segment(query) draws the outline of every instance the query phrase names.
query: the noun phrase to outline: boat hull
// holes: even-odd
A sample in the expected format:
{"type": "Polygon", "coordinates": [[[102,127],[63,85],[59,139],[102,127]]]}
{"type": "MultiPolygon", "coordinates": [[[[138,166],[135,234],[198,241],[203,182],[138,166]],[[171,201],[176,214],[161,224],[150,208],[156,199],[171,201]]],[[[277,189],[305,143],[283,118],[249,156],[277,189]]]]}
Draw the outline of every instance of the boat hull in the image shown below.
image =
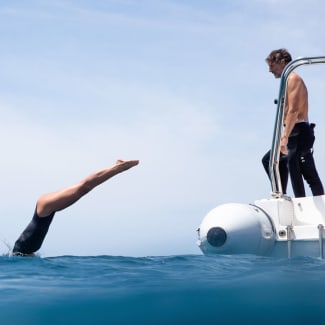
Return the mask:
{"type": "Polygon", "coordinates": [[[198,239],[197,243],[204,254],[253,254],[265,256],[286,257],[300,256],[323,257],[323,226],[325,223],[325,196],[319,196],[317,197],[293,198],[285,197],[259,200],[251,204],[245,204],[231,203],[220,205],[209,212],[204,218],[198,230],[198,239]]]}

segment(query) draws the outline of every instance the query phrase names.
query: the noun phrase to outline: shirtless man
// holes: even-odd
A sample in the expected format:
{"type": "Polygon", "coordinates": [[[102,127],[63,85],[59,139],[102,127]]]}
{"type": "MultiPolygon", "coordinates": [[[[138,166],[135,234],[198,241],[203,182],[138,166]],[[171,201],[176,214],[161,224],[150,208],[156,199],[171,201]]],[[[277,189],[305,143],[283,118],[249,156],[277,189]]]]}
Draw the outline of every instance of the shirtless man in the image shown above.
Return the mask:
{"type": "Polygon", "coordinates": [[[68,207],[73,204],[93,189],[112,177],[137,165],[140,161],[136,160],[128,160],[130,161],[117,160],[117,162],[112,166],[90,175],[83,180],[76,184],[55,192],[43,195],[38,199],[33,217],[31,221],[15,243],[12,253],[12,255],[23,256],[33,255],[41,246],[46,235],[55,213],[68,207]]]}
{"type": "MultiPolygon", "coordinates": [[[[287,90],[284,114],[284,128],[280,143],[280,147],[282,158],[287,154],[287,162],[294,193],[295,197],[305,197],[305,190],[302,175],[309,185],[314,196],[324,194],[324,190],[315,166],[312,147],[315,139],[313,129],[315,124],[309,124],[308,115],[308,92],[303,80],[297,73],[291,72],[287,81],[287,90]]],[[[286,49],[273,50],[266,59],[270,71],[276,78],[280,78],[285,67],[292,59],[290,54],[286,49]]],[[[280,162],[280,175],[285,173],[283,165],[281,171],[281,160],[280,162]]],[[[265,167],[267,153],[262,162],[265,167]]]]}

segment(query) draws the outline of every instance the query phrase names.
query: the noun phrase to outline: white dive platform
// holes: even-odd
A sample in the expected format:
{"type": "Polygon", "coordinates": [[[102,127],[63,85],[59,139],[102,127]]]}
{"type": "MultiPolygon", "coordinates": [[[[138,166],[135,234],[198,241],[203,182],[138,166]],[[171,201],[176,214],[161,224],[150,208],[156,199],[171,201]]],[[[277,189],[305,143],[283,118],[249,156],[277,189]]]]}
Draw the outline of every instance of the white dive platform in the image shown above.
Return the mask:
{"type": "Polygon", "coordinates": [[[286,66],[281,77],[279,97],[277,103],[277,111],[269,166],[272,190],[272,198],[258,200],[251,204],[230,203],[221,205],[210,211],[204,218],[198,230],[198,238],[197,243],[204,254],[253,254],[265,256],[286,257],[307,256],[324,258],[325,199],[325,195],[312,197],[294,198],[283,195],[278,166],[280,151],[280,143],[283,121],[283,115],[286,92],[287,76],[298,66],[309,64],[325,63],[325,57],[297,58],[286,66]]]}

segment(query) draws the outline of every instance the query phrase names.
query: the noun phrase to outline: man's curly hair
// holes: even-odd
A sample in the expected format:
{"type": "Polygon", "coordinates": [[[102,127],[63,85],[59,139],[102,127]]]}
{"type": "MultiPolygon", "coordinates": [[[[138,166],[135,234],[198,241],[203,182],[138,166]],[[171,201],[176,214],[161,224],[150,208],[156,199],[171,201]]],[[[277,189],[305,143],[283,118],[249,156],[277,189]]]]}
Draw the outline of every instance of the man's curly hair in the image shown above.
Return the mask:
{"type": "Polygon", "coordinates": [[[274,50],[268,55],[266,59],[265,59],[267,63],[280,63],[281,60],[285,60],[285,62],[286,64],[293,60],[290,54],[287,50],[282,48],[283,49],[274,50]]]}

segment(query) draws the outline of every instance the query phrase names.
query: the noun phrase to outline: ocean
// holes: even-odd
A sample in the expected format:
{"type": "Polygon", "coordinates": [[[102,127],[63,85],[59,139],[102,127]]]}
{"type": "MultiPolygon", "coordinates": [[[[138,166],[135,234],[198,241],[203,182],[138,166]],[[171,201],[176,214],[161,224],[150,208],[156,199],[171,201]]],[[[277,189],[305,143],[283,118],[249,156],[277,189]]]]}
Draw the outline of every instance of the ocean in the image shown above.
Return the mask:
{"type": "Polygon", "coordinates": [[[229,324],[318,324],[325,324],[325,260],[304,257],[288,259],[281,259],[248,255],[227,256],[180,255],[174,256],[137,257],[111,256],[90,256],[28,257],[1,257],[0,302],[0,324],[47,324],[229,324]]]}

